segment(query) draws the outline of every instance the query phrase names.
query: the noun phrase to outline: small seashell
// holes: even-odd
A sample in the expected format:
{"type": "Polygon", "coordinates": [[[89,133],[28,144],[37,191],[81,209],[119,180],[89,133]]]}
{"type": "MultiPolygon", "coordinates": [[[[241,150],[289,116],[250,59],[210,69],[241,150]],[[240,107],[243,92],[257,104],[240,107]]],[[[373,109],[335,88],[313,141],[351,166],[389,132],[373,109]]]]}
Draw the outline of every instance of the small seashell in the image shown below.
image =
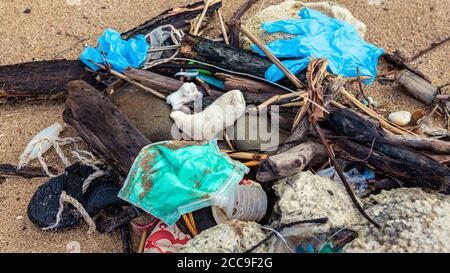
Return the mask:
{"type": "Polygon", "coordinates": [[[391,113],[388,118],[390,121],[399,126],[404,126],[408,125],[411,121],[412,116],[410,112],[405,111],[401,111],[399,112],[391,113]]]}

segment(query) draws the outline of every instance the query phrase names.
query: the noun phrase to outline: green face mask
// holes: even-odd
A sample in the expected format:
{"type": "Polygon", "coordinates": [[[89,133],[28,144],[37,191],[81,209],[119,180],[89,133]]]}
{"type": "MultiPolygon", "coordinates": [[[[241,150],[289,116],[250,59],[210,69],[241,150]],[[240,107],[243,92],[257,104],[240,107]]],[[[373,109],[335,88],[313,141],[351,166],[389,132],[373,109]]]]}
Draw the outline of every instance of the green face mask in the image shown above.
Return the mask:
{"type": "Polygon", "coordinates": [[[195,142],[188,142],[170,141],[149,145],[142,150],[135,161],[131,170],[119,194],[120,198],[142,209],[170,225],[175,223],[183,214],[213,205],[215,196],[227,194],[231,190],[240,182],[245,174],[249,172],[248,168],[239,162],[233,160],[219,150],[216,139],[206,144],[199,144],[195,142]]]}

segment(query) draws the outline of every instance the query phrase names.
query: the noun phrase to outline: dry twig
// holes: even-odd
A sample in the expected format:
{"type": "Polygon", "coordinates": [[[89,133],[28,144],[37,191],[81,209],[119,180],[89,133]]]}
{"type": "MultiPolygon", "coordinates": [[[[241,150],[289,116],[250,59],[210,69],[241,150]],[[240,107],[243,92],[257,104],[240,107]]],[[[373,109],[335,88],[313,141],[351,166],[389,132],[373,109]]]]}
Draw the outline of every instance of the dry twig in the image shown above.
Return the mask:
{"type": "Polygon", "coordinates": [[[161,99],[165,100],[166,96],[157,91],[153,89],[143,85],[140,83],[121,73],[109,67],[107,67],[101,64],[95,63],[97,62],[89,61],[92,63],[96,65],[102,69],[117,77],[126,81],[144,90],[145,91],[150,93],[161,99]]]}
{"type": "Polygon", "coordinates": [[[193,35],[197,36],[199,33],[199,31],[205,17],[210,4],[210,1],[212,0],[205,0],[205,5],[203,10],[196,24],[196,26],[193,32],[193,35]]]}

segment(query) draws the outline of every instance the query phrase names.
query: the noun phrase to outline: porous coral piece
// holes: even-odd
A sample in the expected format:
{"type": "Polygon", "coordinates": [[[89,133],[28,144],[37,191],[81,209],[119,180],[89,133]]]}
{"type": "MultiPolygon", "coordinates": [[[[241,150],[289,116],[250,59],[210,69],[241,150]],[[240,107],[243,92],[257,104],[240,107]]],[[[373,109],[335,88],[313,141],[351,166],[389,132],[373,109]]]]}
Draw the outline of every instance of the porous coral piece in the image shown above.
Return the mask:
{"type": "MultiPolygon", "coordinates": [[[[180,253],[243,253],[257,244],[267,236],[261,229],[260,225],[254,222],[244,222],[236,220],[232,220],[224,224],[220,224],[203,232],[190,241],[184,246],[181,248],[180,253]]],[[[268,251],[266,246],[261,246],[255,252],[259,252],[263,253],[268,251]]]]}

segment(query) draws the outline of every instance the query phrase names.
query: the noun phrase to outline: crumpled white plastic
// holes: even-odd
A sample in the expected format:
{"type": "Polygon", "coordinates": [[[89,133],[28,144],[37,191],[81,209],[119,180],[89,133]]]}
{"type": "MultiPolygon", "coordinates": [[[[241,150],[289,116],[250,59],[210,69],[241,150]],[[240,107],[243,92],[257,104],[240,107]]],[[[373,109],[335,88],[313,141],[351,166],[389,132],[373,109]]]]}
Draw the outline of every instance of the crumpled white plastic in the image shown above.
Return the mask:
{"type": "Polygon", "coordinates": [[[169,95],[166,100],[168,104],[172,105],[172,110],[176,111],[180,110],[185,104],[192,102],[201,102],[203,95],[202,93],[198,91],[197,86],[193,83],[184,83],[179,90],[169,95]]]}
{"type": "Polygon", "coordinates": [[[46,128],[34,136],[33,138],[28,144],[19,159],[18,170],[28,165],[29,162],[33,160],[38,158],[40,154],[42,155],[46,152],[52,147],[54,142],[59,136],[64,127],[59,123],[57,122],[46,128]]]}

